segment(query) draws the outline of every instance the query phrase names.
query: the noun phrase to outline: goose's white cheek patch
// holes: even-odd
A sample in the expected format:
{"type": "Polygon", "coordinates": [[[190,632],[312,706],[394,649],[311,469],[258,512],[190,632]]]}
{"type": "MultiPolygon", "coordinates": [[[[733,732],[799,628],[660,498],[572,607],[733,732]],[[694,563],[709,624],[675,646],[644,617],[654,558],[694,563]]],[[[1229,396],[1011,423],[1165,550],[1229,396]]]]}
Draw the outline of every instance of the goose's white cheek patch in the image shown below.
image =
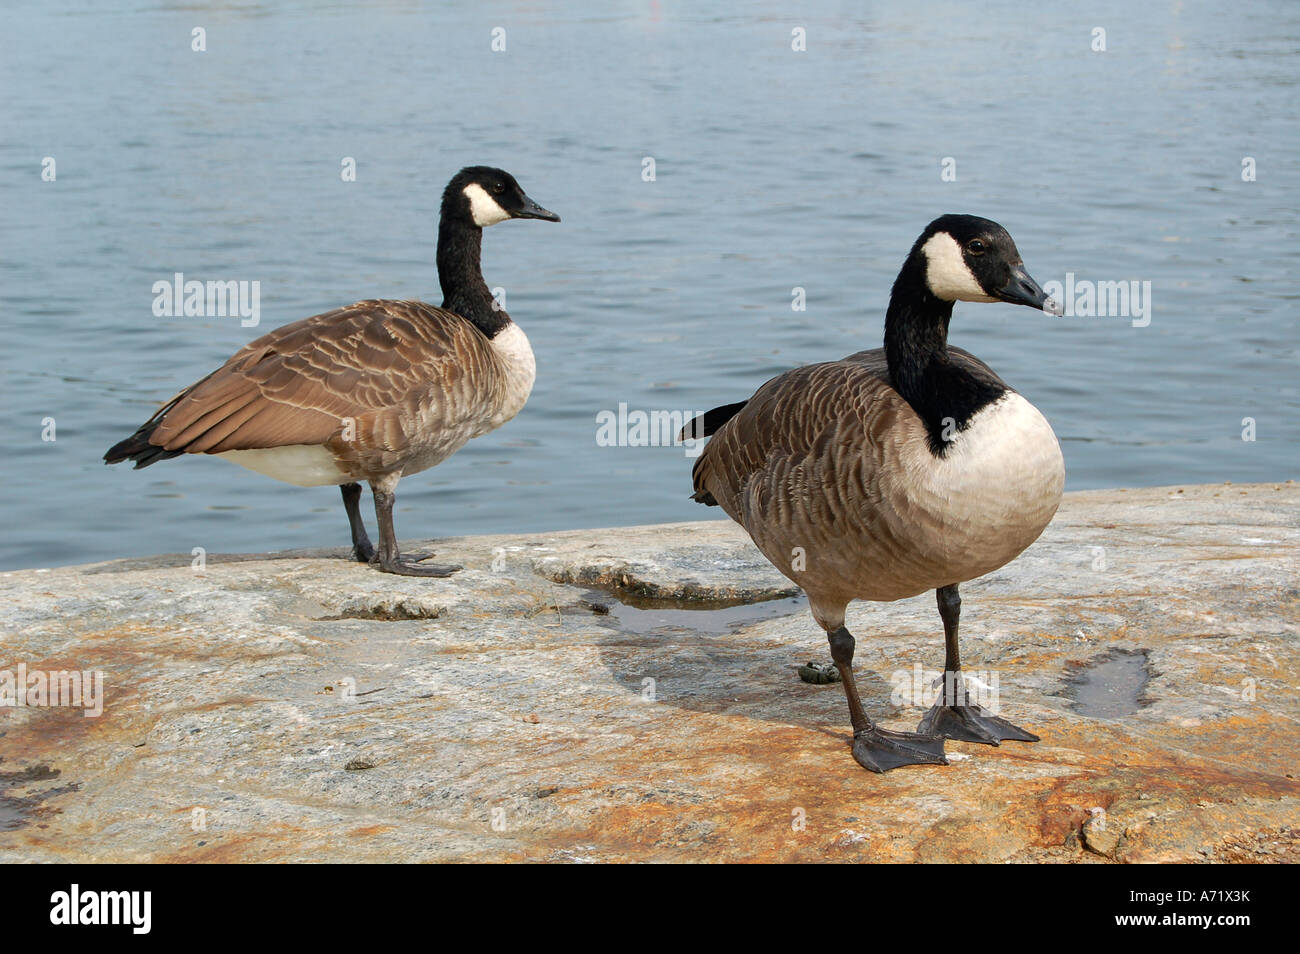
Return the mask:
{"type": "Polygon", "coordinates": [[[508,219],[509,215],[488,193],[483,187],[476,183],[471,183],[462,190],[470,203],[471,215],[476,225],[480,227],[486,227],[508,219]]]}
{"type": "Polygon", "coordinates": [[[998,300],[986,293],[965,262],[960,246],[952,236],[945,232],[937,232],[921,247],[926,259],[926,282],[931,292],[938,298],[949,301],[992,302],[998,300]]]}

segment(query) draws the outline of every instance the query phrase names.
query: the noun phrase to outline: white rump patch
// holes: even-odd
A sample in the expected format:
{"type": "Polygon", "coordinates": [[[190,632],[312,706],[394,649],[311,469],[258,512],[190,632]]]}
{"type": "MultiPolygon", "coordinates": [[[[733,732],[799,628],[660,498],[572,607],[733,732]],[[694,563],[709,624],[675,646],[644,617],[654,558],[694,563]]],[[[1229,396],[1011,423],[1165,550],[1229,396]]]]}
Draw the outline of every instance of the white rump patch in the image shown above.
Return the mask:
{"type": "Polygon", "coordinates": [[[488,193],[482,186],[476,183],[472,183],[464,188],[463,192],[470,202],[471,213],[474,223],[480,227],[487,227],[508,219],[509,215],[488,193]]]}
{"type": "Polygon", "coordinates": [[[947,232],[937,232],[921,247],[926,259],[926,282],[931,292],[938,298],[949,301],[993,302],[997,300],[986,293],[966,263],[961,248],[953,237],[947,232]]]}
{"type": "Polygon", "coordinates": [[[333,453],[322,445],[288,445],[274,448],[229,451],[215,455],[251,470],[284,482],[303,487],[345,484],[351,480],[336,464],[333,453]]]}

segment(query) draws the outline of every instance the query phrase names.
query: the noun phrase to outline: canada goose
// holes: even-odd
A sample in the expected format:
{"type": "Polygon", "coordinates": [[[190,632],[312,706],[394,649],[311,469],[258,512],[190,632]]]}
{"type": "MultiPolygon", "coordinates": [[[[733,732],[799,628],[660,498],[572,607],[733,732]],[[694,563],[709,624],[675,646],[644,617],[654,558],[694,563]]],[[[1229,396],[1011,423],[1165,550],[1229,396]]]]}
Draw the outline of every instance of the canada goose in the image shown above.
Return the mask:
{"type": "Polygon", "coordinates": [[[962,681],[958,646],[959,584],[991,572],[1015,558],[1039,536],[1058,508],[1064,481],[1064,464],[1056,437],[1044,416],[976,357],[946,343],[954,301],[1004,301],[1046,310],[1051,301],[1026,271],[1010,234],[991,220],[968,215],[945,215],[932,222],[916,241],[894,284],[885,322],[885,347],[787,372],[765,383],[748,401],[717,408],[687,425],[682,437],[713,437],[693,467],[695,501],[718,506],[745,528],[765,557],[806,592],[814,618],[827,633],[833,660],[843,683],[854,731],[853,756],[865,768],[879,772],[909,764],[945,764],[943,737],[996,744],[1003,739],[1038,741],[1036,737],[972,703],[962,681]],[[922,719],[916,734],[880,729],[865,715],[852,674],[854,638],[844,626],[846,605],[853,600],[892,601],[916,595],[935,588],[946,640],[945,687],[953,687],[922,719]]]}
{"type": "Polygon", "coordinates": [[[505,424],[523,408],[534,382],[535,362],[527,337],[493,298],[480,272],[482,228],[513,218],[561,220],[529,198],[508,172],[476,165],[457,172],[443,192],[436,262],[444,299],[440,308],[416,301],[368,300],[285,325],[245,346],[218,369],[172,398],[130,437],[113,446],[103,457],[106,463],[134,460],[136,469],[186,453],[213,454],[273,478],[300,486],[340,485],[352,535],[352,558],[394,574],[445,577],[461,568],[403,561],[393,527],[394,490],[400,478],[440,464],[470,440],[505,424]],[[379,547],[370,544],[359,509],[360,479],[371,483],[379,529],[379,547]]]}

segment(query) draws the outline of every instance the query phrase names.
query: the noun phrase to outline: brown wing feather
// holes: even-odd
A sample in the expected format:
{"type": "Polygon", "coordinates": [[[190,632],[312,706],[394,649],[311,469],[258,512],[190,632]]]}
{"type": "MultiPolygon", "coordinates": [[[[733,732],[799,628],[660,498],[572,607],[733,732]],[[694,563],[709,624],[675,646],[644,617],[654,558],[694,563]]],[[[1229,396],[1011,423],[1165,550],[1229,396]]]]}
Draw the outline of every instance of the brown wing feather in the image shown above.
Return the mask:
{"type": "MultiPolygon", "coordinates": [[[[842,361],[805,366],[780,375],[763,385],[742,409],[717,432],[698,459],[693,474],[696,493],[709,492],[730,516],[748,526],[749,482],[759,476],[765,484],[785,485],[796,465],[829,449],[828,444],[857,439],[870,430],[873,420],[901,398],[868,363],[846,359],[842,361]]],[[[789,486],[793,496],[801,488],[789,486]]]]}
{"type": "Polygon", "coordinates": [[[445,416],[445,423],[454,426],[456,417],[478,413],[476,393],[496,393],[498,368],[488,340],[464,317],[416,301],[367,300],[280,327],[243,347],[220,368],[174,398],[151,419],[158,422],[148,441],[166,450],[205,453],[331,442],[350,419],[357,433],[350,446],[367,445],[398,455],[410,445],[409,423],[417,412],[445,416]]]}
{"type": "MultiPolygon", "coordinates": [[[[871,438],[871,431],[892,425],[896,415],[915,414],[891,386],[886,354],[882,348],[853,353],[840,361],[811,365],[793,370],[767,381],[743,407],[724,423],[694,465],[693,478],[697,497],[710,494],[722,505],[722,498],[712,484],[719,482],[724,495],[735,497],[755,472],[765,468],[781,469],[782,461],[804,457],[820,444],[832,439],[843,441],[871,438]]],[[[950,359],[978,377],[1007,387],[989,366],[963,349],[949,346],[950,359]]]]}

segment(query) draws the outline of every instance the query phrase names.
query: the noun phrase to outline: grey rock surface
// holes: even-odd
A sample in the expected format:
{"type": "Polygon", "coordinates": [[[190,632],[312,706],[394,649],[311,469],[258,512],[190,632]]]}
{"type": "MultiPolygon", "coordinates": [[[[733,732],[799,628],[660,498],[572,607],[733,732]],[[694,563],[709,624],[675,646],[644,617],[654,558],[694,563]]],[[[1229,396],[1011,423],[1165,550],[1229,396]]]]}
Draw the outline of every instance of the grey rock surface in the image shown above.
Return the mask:
{"type": "MultiPolygon", "coordinates": [[[[1300,785],[1297,781],[1300,487],[1288,484],[1073,492],[1039,543],[1008,567],[963,587],[963,653],[967,669],[996,682],[1003,714],[1043,736],[1041,743],[947,744],[952,764],[870,775],[854,763],[841,686],[803,683],[799,666],[828,660],[825,640],[792,585],[768,566],[739,528],[726,521],[434,541],[439,559],[466,566],[448,581],[391,577],[343,560],[344,550],[210,557],[201,569],[186,555],[0,574],[0,673],[103,672],[102,714],[70,706],[0,706],[0,859],[7,861],[1195,861],[1300,861],[1300,785]]],[[[900,692],[942,667],[942,631],[931,595],[891,604],[853,604],[848,624],[858,638],[856,669],[869,713],[889,727],[913,729],[924,710],[900,692]]]]}

